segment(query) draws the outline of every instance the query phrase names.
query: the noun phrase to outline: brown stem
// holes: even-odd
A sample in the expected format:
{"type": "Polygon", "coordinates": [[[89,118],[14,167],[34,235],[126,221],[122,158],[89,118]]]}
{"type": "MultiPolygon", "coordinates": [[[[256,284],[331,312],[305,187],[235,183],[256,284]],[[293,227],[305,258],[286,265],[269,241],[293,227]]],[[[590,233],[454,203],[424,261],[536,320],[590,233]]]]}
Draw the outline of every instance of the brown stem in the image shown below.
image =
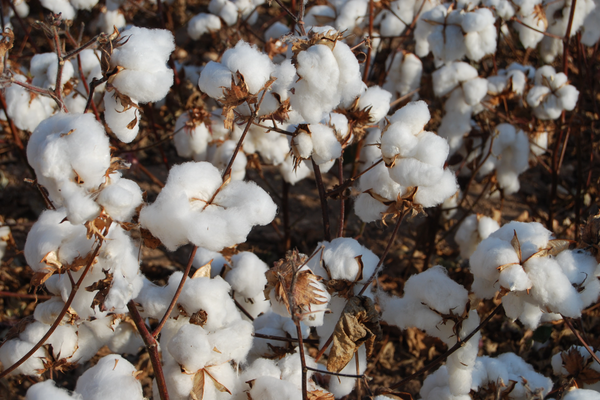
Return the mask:
{"type": "Polygon", "coordinates": [[[27,294],[10,292],[4,291],[0,291],[0,297],[10,297],[26,299],[43,300],[47,300],[52,298],[54,296],[47,295],[27,294]]]}
{"type": "MultiPolygon", "coordinates": [[[[369,70],[371,61],[372,47],[373,46],[369,45],[367,51],[367,55],[365,63],[363,78],[363,82],[366,84],[368,80],[369,70]]],[[[369,25],[368,30],[369,39],[371,39],[373,35],[374,5],[374,0],[369,0],[369,25]]]]}
{"type": "Polygon", "coordinates": [[[130,300],[127,305],[131,316],[143,340],[149,355],[154,372],[161,400],[168,400],[169,398],[168,392],[162,368],[160,357],[158,350],[158,344],[154,336],[150,334],[133,300],[130,300]]]}
{"type": "Polygon", "coordinates": [[[331,241],[330,224],[327,200],[324,185],[323,183],[319,165],[317,165],[311,156],[311,160],[313,168],[319,194],[321,205],[322,214],[323,222],[324,236],[324,240],[331,241]]]}
{"type": "MultiPolygon", "coordinates": [[[[337,237],[343,237],[344,230],[345,216],[345,203],[346,199],[342,196],[340,196],[340,211],[338,231],[337,237]]],[[[343,175],[343,157],[341,156],[338,160],[338,171],[340,185],[342,183],[344,178],[343,175]]]]}
{"type": "Polygon", "coordinates": [[[572,0],[571,6],[568,23],[566,33],[564,39],[560,38],[563,42],[563,70],[564,74],[568,76],[568,70],[569,44],[572,27],[577,0],[572,0]]]}
{"type": "Polygon", "coordinates": [[[600,365],[600,360],[593,349],[592,349],[582,337],[575,329],[570,320],[570,319],[561,314],[562,317],[565,322],[565,323],[577,338],[590,354],[593,359],[600,365]]]}
{"type": "Polygon", "coordinates": [[[291,231],[289,214],[289,200],[290,184],[283,179],[282,180],[283,189],[282,198],[282,207],[284,230],[284,250],[286,251],[291,248],[291,231]]]}
{"type": "Polygon", "coordinates": [[[70,294],[61,311],[45,335],[36,343],[31,350],[15,363],[0,373],[0,379],[6,376],[16,369],[31,357],[37,350],[41,348],[54,332],[60,324],[67,313],[82,283],[92,266],[93,262],[97,256],[102,245],[102,240],[100,239],[94,251],[90,262],[86,266],[80,278],[72,289],[70,294]]]}
{"type": "Polygon", "coordinates": [[[152,336],[156,338],[164,326],[174,308],[179,297],[183,289],[184,284],[188,276],[192,266],[198,246],[194,246],[191,253],[189,258],[188,263],[184,272],[182,278],[178,287],[165,314],[161,320],[159,324],[152,333],[152,336]]]}
{"type": "Polygon", "coordinates": [[[355,175],[334,189],[326,193],[327,197],[333,197],[343,194],[344,190],[351,186],[356,180],[373,168],[382,162],[383,162],[383,159],[380,159],[374,163],[370,166],[361,172],[355,175]]]}
{"type": "MultiPolygon", "coordinates": [[[[293,343],[293,342],[297,342],[299,340],[296,338],[291,338],[278,336],[262,334],[260,333],[253,333],[253,336],[257,338],[272,340],[276,340],[281,341],[293,343]]],[[[318,344],[320,340],[316,339],[303,339],[303,343],[314,344],[318,344]]]]}

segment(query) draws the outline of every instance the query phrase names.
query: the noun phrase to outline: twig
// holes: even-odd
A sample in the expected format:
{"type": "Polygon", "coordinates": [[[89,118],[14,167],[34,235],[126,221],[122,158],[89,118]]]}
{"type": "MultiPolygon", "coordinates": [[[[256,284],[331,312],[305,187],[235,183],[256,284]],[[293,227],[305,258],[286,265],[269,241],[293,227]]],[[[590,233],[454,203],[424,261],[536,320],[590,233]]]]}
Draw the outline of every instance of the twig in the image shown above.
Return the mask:
{"type": "Polygon", "coordinates": [[[165,314],[161,320],[159,324],[152,333],[152,336],[156,338],[164,326],[174,308],[179,297],[183,289],[184,284],[188,276],[192,266],[198,246],[194,246],[190,255],[189,260],[178,287],[165,314]]]}
{"type": "Polygon", "coordinates": [[[131,316],[137,328],[149,354],[161,400],[169,400],[169,397],[158,350],[158,344],[154,336],[150,334],[133,300],[130,300],[127,305],[131,316]]]}
{"type": "Polygon", "coordinates": [[[27,294],[10,292],[4,291],[0,291],[0,297],[10,297],[26,299],[45,300],[51,299],[54,296],[47,295],[27,294]]]}
{"type": "Polygon", "coordinates": [[[331,241],[330,224],[328,208],[327,199],[321,174],[319,165],[317,165],[311,156],[311,160],[313,168],[319,194],[321,205],[322,214],[323,222],[324,236],[324,240],[331,241]]]}

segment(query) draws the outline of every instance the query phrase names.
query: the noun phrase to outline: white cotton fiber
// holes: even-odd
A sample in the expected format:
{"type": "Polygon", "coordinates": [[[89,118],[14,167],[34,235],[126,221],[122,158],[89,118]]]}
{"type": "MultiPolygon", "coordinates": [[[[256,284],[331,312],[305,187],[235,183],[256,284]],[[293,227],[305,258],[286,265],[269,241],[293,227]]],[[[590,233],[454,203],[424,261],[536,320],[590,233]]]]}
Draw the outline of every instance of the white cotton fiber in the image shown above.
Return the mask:
{"type": "Polygon", "coordinates": [[[449,63],[437,70],[432,75],[434,92],[436,96],[440,97],[445,95],[451,91],[461,82],[467,81],[472,79],[477,78],[478,74],[476,69],[470,65],[464,62],[452,62],[454,63],[449,63]]]}
{"type": "Polygon", "coordinates": [[[267,283],[265,273],[268,269],[268,266],[254,254],[249,252],[242,252],[233,256],[231,260],[232,264],[232,268],[227,274],[225,278],[235,292],[247,298],[252,298],[258,296],[264,289],[267,283]]]}
{"type": "Polygon", "coordinates": [[[386,90],[383,89],[378,86],[374,86],[367,89],[367,91],[360,96],[358,105],[359,109],[370,108],[369,113],[371,123],[377,123],[385,117],[389,111],[392,94],[386,90]]]}
{"type": "Polygon", "coordinates": [[[129,400],[141,400],[144,398],[141,385],[134,375],[136,371],[134,366],[119,355],[112,354],[104,357],[93,367],[84,372],[78,380],[75,391],[80,394],[87,400],[104,400],[110,398],[125,398],[129,400]]]}
{"type": "Polygon", "coordinates": [[[104,188],[96,200],[115,221],[129,222],[134,214],[136,209],[142,202],[142,191],[136,182],[128,179],[120,178],[104,188]]]}
{"type": "Polygon", "coordinates": [[[28,389],[26,395],[25,400],[81,400],[83,399],[81,395],[76,393],[72,393],[65,389],[57,387],[53,380],[45,380],[47,381],[40,382],[33,385],[28,389]]]}
{"type": "Polygon", "coordinates": [[[244,241],[254,224],[268,224],[275,216],[276,206],[265,191],[252,182],[234,181],[222,187],[222,180],[218,170],[209,163],[186,163],[172,168],[165,186],[153,204],[144,208],[140,213],[140,222],[145,226],[169,248],[173,250],[189,241],[197,245],[216,251],[244,241]],[[213,205],[206,204],[214,196],[213,205]]]}
{"type": "Polygon", "coordinates": [[[270,77],[274,70],[274,65],[270,59],[266,54],[261,52],[255,47],[244,41],[239,41],[234,48],[229,49],[222,55],[221,64],[227,67],[233,73],[240,72],[244,79],[250,93],[258,93],[270,77]]]}
{"type": "Polygon", "coordinates": [[[189,36],[194,40],[198,40],[203,34],[211,32],[215,32],[221,29],[221,21],[216,15],[204,13],[200,13],[195,16],[188,22],[187,31],[189,36]]]}
{"type": "Polygon", "coordinates": [[[211,359],[213,351],[208,339],[208,335],[205,329],[200,326],[192,324],[186,324],[180,328],[176,335],[172,337],[167,346],[168,351],[181,366],[187,371],[192,373],[206,366],[211,359]]]}
{"type": "Polygon", "coordinates": [[[233,76],[231,71],[227,67],[222,64],[211,61],[203,68],[198,84],[201,91],[216,99],[223,97],[223,87],[230,87],[233,76]]]}
{"type": "Polygon", "coordinates": [[[139,130],[140,112],[136,105],[138,105],[136,101],[132,100],[133,104],[127,105],[125,106],[122,101],[118,97],[116,92],[105,92],[104,96],[105,118],[106,123],[119,140],[125,143],[131,143],[136,137],[139,130]]]}
{"type": "Polygon", "coordinates": [[[312,155],[313,160],[319,165],[323,164],[341,156],[342,149],[341,145],[338,141],[335,133],[331,127],[321,124],[311,124],[309,127],[311,133],[310,137],[312,141],[313,148],[312,155]]]}
{"type": "MultiPolygon", "coordinates": [[[[19,339],[11,339],[3,343],[3,344],[0,348],[0,361],[3,366],[10,366],[16,363],[32,349],[35,343],[26,342],[19,339]]],[[[12,375],[17,375],[21,374],[26,375],[40,375],[40,371],[45,370],[42,361],[47,356],[44,348],[40,348],[30,357],[18,367],[9,374],[12,375]]]]}

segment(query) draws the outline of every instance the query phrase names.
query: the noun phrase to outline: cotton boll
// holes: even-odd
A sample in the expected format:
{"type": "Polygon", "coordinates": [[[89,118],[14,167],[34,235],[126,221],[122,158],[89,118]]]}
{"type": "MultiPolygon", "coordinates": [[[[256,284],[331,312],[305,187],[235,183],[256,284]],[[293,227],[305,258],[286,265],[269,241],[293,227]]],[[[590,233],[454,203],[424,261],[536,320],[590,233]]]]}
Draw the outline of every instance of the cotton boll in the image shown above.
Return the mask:
{"type": "Polygon", "coordinates": [[[377,86],[368,88],[365,93],[363,93],[359,99],[358,108],[363,109],[370,107],[369,114],[371,123],[377,123],[385,117],[389,111],[392,94],[389,92],[377,86]]]}
{"type": "Polygon", "coordinates": [[[72,393],[62,388],[55,386],[55,382],[52,380],[45,380],[47,381],[40,382],[33,385],[28,389],[26,395],[25,400],[83,400],[82,396],[77,393],[72,393]]]}
{"type": "Polygon", "coordinates": [[[497,359],[505,365],[509,373],[508,380],[515,380],[517,383],[514,388],[512,393],[515,398],[520,398],[525,397],[528,390],[538,390],[545,396],[551,389],[553,385],[552,380],[538,373],[536,373],[531,365],[526,363],[522,358],[513,353],[505,353],[498,356],[497,359]],[[527,384],[528,388],[525,388],[523,384],[523,378],[527,384]]]}
{"type": "Polygon", "coordinates": [[[61,14],[63,20],[73,20],[76,15],[76,11],[73,7],[68,0],[45,0],[41,2],[42,6],[48,9],[56,14],[61,14]]]}
{"type": "Polygon", "coordinates": [[[230,87],[233,77],[232,73],[225,65],[211,61],[203,69],[198,83],[200,90],[215,99],[223,98],[223,87],[230,87]]]}
{"type": "Polygon", "coordinates": [[[192,158],[197,161],[205,161],[207,157],[207,152],[208,144],[212,139],[212,135],[204,122],[198,122],[194,120],[193,110],[180,115],[176,121],[175,128],[174,142],[178,155],[185,158],[192,158]]]}
{"type": "Polygon", "coordinates": [[[269,400],[291,400],[300,398],[302,394],[301,390],[296,387],[293,383],[273,377],[267,376],[262,376],[255,379],[251,389],[246,393],[254,399],[269,400]]]}
{"type": "Polygon", "coordinates": [[[377,200],[367,193],[361,193],[356,197],[354,205],[354,210],[356,214],[362,221],[366,223],[375,221],[381,219],[383,214],[389,208],[387,206],[377,200]]]}
{"type": "Polygon", "coordinates": [[[466,103],[471,106],[474,106],[481,102],[487,93],[488,85],[486,79],[482,78],[474,78],[463,83],[462,88],[466,103]]]}
{"type": "Polygon", "coordinates": [[[336,29],[341,32],[346,30],[351,31],[356,27],[365,24],[365,17],[368,13],[368,2],[363,0],[347,0],[338,11],[338,16],[334,24],[336,29]]]}
{"type": "MultiPolygon", "coordinates": [[[[337,238],[326,244],[322,256],[326,274],[321,275],[324,279],[345,280],[352,282],[366,283],[374,271],[379,259],[375,254],[363,246],[356,240],[349,238],[337,238]],[[360,258],[362,265],[362,271],[359,266],[358,258],[360,258]]],[[[357,286],[356,289],[361,290],[363,285],[357,286]]]]}
{"type": "MultiPolygon", "coordinates": [[[[134,301],[142,306],[140,313],[144,318],[154,318],[159,319],[163,317],[167,309],[169,303],[175,292],[176,286],[174,285],[170,285],[162,287],[154,285],[154,284],[145,278],[143,278],[143,285],[139,293],[134,299],[134,301]]],[[[174,277],[173,273],[170,278],[174,277]]]]}
{"type": "Polygon", "coordinates": [[[467,217],[460,225],[455,235],[455,240],[460,248],[462,258],[467,259],[471,256],[480,242],[488,237],[493,232],[499,228],[498,222],[486,216],[473,214],[467,217]]]}
{"type": "Polygon", "coordinates": [[[235,255],[231,258],[233,268],[227,273],[226,280],[232,287],[233,290],[246,298],[252,298],[258,296],[264,289],[267,283],[265,272],[269,269],[267,265],[254,254],[249,252],[243,252],[235,255]]]}
{"type": "Polygon", "coordinates": [[[207,33],[211,32],[215,32],[221,29],[221,21],[216,15],[204,13],[200,13],[195,16],[188,22],[187,31],[189,36],[194,40],[199,40],[201,36],[207,33]]]}
{"type": "Polygon", "coordinates": [[[168,343],[167,348],[169,352],[178,363],[187,371],[191,373],[205,367],[211,359],[214,350],[209,342],[208,335],[205,329],[200,326],[192,324],[186,324],[180,328],[178,332],[172,337],[168,343]]]}
{"type": "Polygon", "coordinates": [[[516,264],[512,264],[503,268],[500,273],[499,283],[501,287],[506,289],[510,291],[525,291],[531,289],[533,284],[529,278],[521,265],[516,264]]]}
{"type": "MultiPolygon", "coordinates": [[[[6,111],[8,115],[19,129],[26,130],[31,132],[35,130],[39,123],[54,113],[57,104],[51,98],[43,96],[38,96],[32,97],[32,94],[26,89],[13,83],[5,89],[5,96],[7,107],[6,111]]],[[[12,76],[15,81],[25,82],[28,80],[22,75],[16,74],[12,76]]]]}
{"type": "Polygon", "coordinates": [[[121,321],[114,329],[114,334],[110,339],[107,344],[110,350],[115,353],[125,354],[137,354],[139,350],[144,344],[142,339],[135,326],[131,323],[121,321]]]}
{"type": "MultiPolygon", "coordinates": [[[[3,343],[2,347],[0,347],[0,361],[3,366],[11,366],[17,362],[33,348],[34,344],[17,339],[12,339],[3,343]]],[[[42,360],[46,358],[46,351],[42,348],[40,348],[30,357],[8,375],[17,375],[21,374],[26,375],[40,375],[40,371],[44,371],[44,367],[42,360]]]]}
{"type": "Polygon", "coordinates": [[[218,252],[209,250],[205,248],[199,247],[196,252],[193,262],[193,267],[200,268],[209,263],[211,267],[211,278],[224,274],[228,271],[231,267],[228,261],[218,252]]]}
{"type": "Polygon", "coordinates": [[[296,183],[309,176],[312,172],[304,163],[300,163],[297,167],[294,166],[294,162],[292,157],[289,154],[284,160],[280,167],[280,172],[282,175],[282,177],[285,181],[293,186],[296,183]]]}
{"type": "MultiPolygon", "coordinates": [[[[470,258],[470,267],[476,281],[480,278],[488,282],[496,282],[499,278],[499,272],[497,268],[502,265],[515,264],[520,264],[520,261],[514,249],[508,241],[500,240],[492,235],[481,242],[470,258]]],[[[491,296],[485,295],[480,291],[475,290],[475,294],[482,298],[488,298],[491,296]]]]}
{"type": "MultiPolygon", "coordinates": [[[[238,71],[244,76],[244,80],[250,93],[258,93],[263,87],[274,71],[274,65],[268,56],[260,51],[255,47],[243,41],[239,41],[234,48],[229,49],[222,55],[221,64],[227,67],[233,73],[238,71]]],[[[224,86],[230,86],[230,83],[224,86]]]]}
{"type": "Polygon", "coordinates": [[[473,79],[477,78],[478,74],[476,69],[468,64],[463,62],[452,62],[454,63],[449,63],[437,70],[432,75],[434,92],[436,96],[440,97],[445,95],[454,89],[460,82],[464,82],[473,79]]]}
{"type": "Polygon", "coordinates": [[[135,368],[132,364],[118,355],[109,355],[104,357],[93,367],[89,369],[78,379],[75,391],[81,394],[84,399],[88,400],[97,400],[111,398],[126,398],[132,400],[141,400],[144,398],[142,388],[140,382],[134,377],[135,368]]]}
{"type": "Polygon", "coordinates": [[[310,131],[310,135],[313,145],[312,157],[316,164],[319,165],[340,157],[342,149],[332,128],[322,124],[311,124],[309,127],[310,131]]]}
{"type": "Polygon", "coordinates": [[[587,307],[596,301],[600,293],[600,282],[593,278],[598,264],[595,259],[587,252],[580,250],[564,250],[556,257],[556,261],[560,264],[561,268],[572,284],[577,286],[579,295],[583,303],[583,307],[587,307]]]}
{"type": "Polygon", "coordinates": [[[155,102],[163,99],[167,94],[170,88],[173,84],[173,71],[166,67],[149,72],[129,69],[125,69],[114,75],[112,82],[113,86],[122,93],[141,103],[155,102]]]}
{"type": "Polygon", "coordinates": [[[111,217],[113,220],[127,222],[131,220],[137,208],[142,202],[142,192],[137,183],[128,179],[121,178],[105,187],[97,198],[97,201],[111,217]]]}
{"type": "MultiPolygon", "coordinates": [[[[233,156],[234,153],[237,146],[237,142],[232,140],[227,140],[214,147],[211,155],[209,151],[209,159],[212,164],[220,170],[225,170],[233,156]]],[[[246,174],[247,156],[242,152],[238,152],[231,168],[230,175],[232,180],[239,181],[243,180],[246,174]]]]}
{"type": "Polygon", "coordinates": [[[423,101],[414,101],[416,102],[411,102],[394,113],[389,119],[391,123],[397,122],[401,122],[407,125],[408,129],[415,134],[421,131],[431,118],[431,116],[427,104],[423,101]]]}
{"type": "Polygon", "coordinates": [[[436,206],[442,203],[444,200],[453,195],[460,189],[457,183],[455,174],[450,169],[445,169],[439,181],[435,184],[431,186],[419,186],[419,187],[415,196],[415,203],[419,204],[426,208],[436,206]]]}
{"type": "Polygon", "coordinates": [[[565,400],[600,400],[600,394],[597,390],[583,389],[573,389],[568,392],[564,397],[565,400]]]}
{"type": "MultiPolygon", "coordinates": [[[[44,343],[52,346],[52,354],[55,359],[69,359],[77,349],[78,345],[78,337],[75,326],[70,325],[59,325],[54,331],[53,333],[44,343]]],[[[24,331],[19,334],[19,339],[25,342],[32,343],[38,343],[50,329],[51,325],[38,322],[37,321],[28,325],[27,326],[24,331]]]]}
{"type": "MultiPolygon", "coordinates": [[[[265,30],[264,37],[265,41],[269,41],[271,39],[278,39],[286,35],[290,32],[290,28],[282,22],[278,21],[265,30]]],[[[306,20],[307,15],[305,17],[305,24],[306,20]]]]}
{"type": "MultiPolygon", "coordinates": [[[[345,377],[339,377],[336,379],[331,379],[329,383],[329,389],[336,399],[340,398],[349,394],[355,387],[357,379],[345,377]]],[[[347,374],[357,374],[356,363],[356,357],[358,357],[358,362],[359,368],[358,373],[361,374],[366,370],[367,364],[366,350],[365,346],[361,346],[347,365],[340,373],[347,374]]]]}

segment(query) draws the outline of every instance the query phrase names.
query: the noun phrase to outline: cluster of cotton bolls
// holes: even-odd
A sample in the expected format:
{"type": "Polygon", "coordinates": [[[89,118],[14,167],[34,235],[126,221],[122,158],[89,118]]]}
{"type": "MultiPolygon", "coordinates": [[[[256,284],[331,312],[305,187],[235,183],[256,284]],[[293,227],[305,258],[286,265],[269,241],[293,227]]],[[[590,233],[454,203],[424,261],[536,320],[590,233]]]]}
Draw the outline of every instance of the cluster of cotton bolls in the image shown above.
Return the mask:
{"type": "Polygon", "coordinates": [[[422,14],[417,23],[415,32],[416,52],[418,56],[423,57],[432,52],[437,62],[441,64],[459,60],[466,56],[473,61],[480,61],[485,55],[494,53],[497,45],[497,35],[495,25],[495,19],[493,13],[488,8],[480,8],[471,12],[466,12],[457,9],[453,9],[449,2],[438,6],[422,14]]]}
{"type": "Polygon", "coordinates": [[[67,400],[98,400],[110,398],[126,398],[132,400],[144,400],[141,383],[136,377],[138,371],[131,363],[119,355],[112,354],[104,357],[93,367],[84,372],[78,379],[74,392],[70,392],[65,389],[57,387],[53,380],[48,380],[32,385],[27,393],[26,400],[42,400],[46,399],[67,400]]]}
{"type": "Polygon", "coordinates": [[[423,66],[421,61],[418,57],[411,53],[406,52],[395,52],[389,56],[386,65],[389,71],[383,88],[392,93],[394,98],[399,94],[399,98],[414,91],[420,87],[423,66]]]}
{"type": "Polygon", "coordinates": [[[595,301],[600,293],[600,284],[596,278],[600,273],[596,259],[583,250],[566,250],[563,241],[552,239],[552,234],[539,223],[522,223],[513,221],[491,234],[481,242],[470,258],[470,269],[474,276],[472,290],[479,298],[492,298],[500,291],[506,294],[501,298],[507,317],[520,320],[528,329],[535,329],[541,321],[557,319],[562,316],[575,318],[580,316],[583,309],[595,301]]]}
{"type": "Polygon", "coordinates": [[[91,10],[98,2],[98,0],[43,0],[41,5],[56,14],[61,14],[62,18],[68,20],[74,20],[77,14],[77,10],[91,10]]]}
{"type": "Polygon", "coordinates": [[[535,74],[534,86],[529,91],[527,97],[527,104],[533,108],[533,112],[536,117],[543,120],[558,119],[563,111],[570,111],[575,108],[579,94],[579,91],[573,86],[569,84],[567,76],[561,72],[557,74],[553,67],[547,65],[538,69],[535,74]]]}
{"type": "Polygon", "coordinates": [[[173,33],[167,30],[142,28],[133,26],[122,32],[120,42],[111,54],[110,61],[111,68],[117,68],[117,73],[111,77],[104,97],[105,117],[107,124],[116,136],[122,141],[128,143],[134,140],[139,130],[139,113],[138,104],[159,101],[165,97],[173,83],[173,72],[167,65],[168,58],[175,48],[173,33]]]}

